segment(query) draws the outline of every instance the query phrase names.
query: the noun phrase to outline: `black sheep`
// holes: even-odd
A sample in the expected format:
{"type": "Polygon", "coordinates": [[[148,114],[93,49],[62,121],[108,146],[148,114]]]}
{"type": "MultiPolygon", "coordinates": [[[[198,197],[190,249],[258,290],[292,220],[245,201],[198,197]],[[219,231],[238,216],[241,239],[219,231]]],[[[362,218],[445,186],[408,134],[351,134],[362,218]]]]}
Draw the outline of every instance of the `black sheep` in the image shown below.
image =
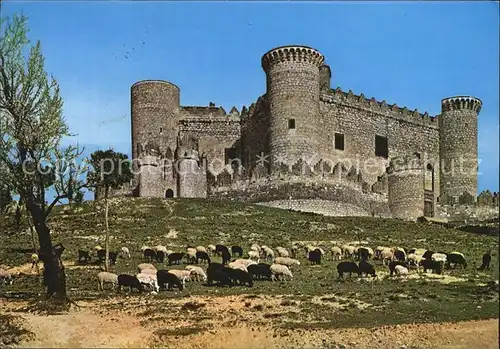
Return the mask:
{"type": "Polygon", "coordinates": [[[240,257],[242,257],[243,253],[243,251],[242,247],[238,246],[232,246],[231,248],[231,252],[234,256],[236,254],[240,257]]]}
{"type": "Polygon", "coordinates": [[[491,254],[491,250],[490,250],[484,254],[482,258],[482,263],[478,270],[490,269],[490,265],[492,257],[491,254]]]}
{"type": "Polygon", "coordinates": [[[122,287],[122,286],[129,287],[131,291],[135,288],[136,289],[141,293],[144,290],[142,285],[139,280],[134,276],[125,274],[122,274],[118,275],[118,292],[120,292],[122,287]]]}
{"type": "Polygon", "coordinates": [[[395,267],[398,265],[402,266],[408,269],[409,269],[409,263],[405,261],[391,261],[388,266],[390,271],[390,276],[393,276],[395,272],[395,267]]]}
{"type": "Polygon", "coordinates": [[[454,267],[456,267],[456,265],[460,265],[462,269],[463,268],[467,268],[467,263],[464,257],[461,253],[453,253],[453,252],[447,255],[446,264],[447,268],[450,268],[450,265],[454,263],[454,267]]]}
{"type": "Polygon", "coordinates": [[[270,280],[271,280],[272,276],[272,275],[269,264],[261,263],[260,263],[256,265],[255,264],[249,265],[247,268],[248,272],[252,277],[254,279],[260,279],[264,278],[270,280]]]}
{"type": "Polygon", "coordinates": [[[207,270],[207,281],[208,285],[212,285],[215,282],[219,283],[219,285],[224,286],[226,285],[230,287],[232,286],[232,284],[230,276],[225,272],[223,268],[215,267],[210,268],[210,266],[207,270]]]}
{"type": "Polygon", "coordinates": [[[440,274],[442,273],[443,263],[438,261],[434,261],[430,259],[422,259],[419,264],[420,267],[421,265],[424,269],[424,272],[427,272],[429,269],[438,274],[440,274]]]}
{"type": "Polygon", "coordinates": [[[156,254],[156,259],[158,263],[164,263],[165,257],[165,253],[162,251],[157,251],[156,254]]]}
{"type": "Polygon", "coordinates": [[[86,263],[91,261],[91,257],[89,252],[84,250],[78,250],[78,261],[80,262],[84,262],[86,263]]]}
{"type": "Polygon", "coordinates": [[[222,254],[222,262],[224,265],[228,264],[231,258],[231,256],[228,250],[226,249],[227,250],[223,250],[221,254],[222,254]]]}
{"type": "Polygon", "coordinates": [[[424,259],[431,259],[432,255],[433,254],[436,252],[428,250],[422,255],[423,260],[424,259]]]}
{"type": "Polygon", "coordinates": [[[168,270],[161,269],[163,270],[157,270],[157,281],[160,288],[161,289],[171,289],[175,286],[177,286],[178,287],[180,291],[182,291],[184,287],[182,283],[177,276],[173,274],[168,272],[168,270]]]}
{"type": "Polygon", "coordinates": [[[156,259],[156,252],[152,249],[148,249],[150,248],[143,250],[143,258],[149,260],[150,262],[156,259]]]}
{"type": "Polygon", "coordinates": [[[349,273],[349,277],[352,277],[352,273],[356,273],[360,276],[361,276],[361,272],[359,267],[355,262],[349,261],[343,261],[345,262],[340,262],[337,266],[337,270],[339,277],[339,278],[343,278],[343,274],[345,273],[349,273]]]}
{"type": "Polygon", "coordinates": [[[249,273],[239,269],[224,268],[223,270],[230,278],[234,284],[238,284],[243,285],[247,284],[249,287],[253,287],[253,281],[251,276],[249,273]]]}
{"type": "Polygon", "coordinates": [[[176,264],[180,264],[181,261],[185,254],[186,253],[180,252],[175,252],[177,253],[172,253],[168,255],[168,264],[171,265],[175,263],[176,264]]]}
{"type": "Polygon", "coordinates": [[[229,251],[227,247],[223,245],[219,244],[216,245],[216,249],[215,251],[217,255],[221,256],[224,251],[227,251],[225,252],[229,253],[229,251]]]}
{"type": "Polygon", "coordinates": [[[364,247],[360,247],[357,252],[358,256],[358,259],[362,261],[366,261],[370,257],[370,253],[368,249],[364,247]]]}
{"type": "Polygon", "coordinates": [[[394,256],[397,261],[399,261],[404,262],[406,259],[406,255],[404,251],[399,250],[395,250],[394,252],[394,256]]]}
{"type": "MultiPolygon", "coordinates": [[[[106,250],[104,249],[100,249],[102,250],[97,251],[98,258],[100,262],[104,262],[106,257],[106,250]]],[[[113,265],[116,264],[116,260],[118,256],[118,253],[110,251],[109,252],[109,259],[113,265]]]]}
{"type": "Polygon", "coordinates": [[[309,252],[308,256],[308,260],[312,263],[310,264],[320,264],[321,262],[321,257],[322,255],[320,250],[319,249],[315,249],[314,251],[309,252]]]}
{"type": "Polygon", "coordinates": [[[224,267],[224,265],[220,263],[212,262],[209,265],[207,270],[210,269],[223,269],[224,267]]]}
{"type": "Polygon", "coordinates": [[[362,276],[363,273],[369,275],[373,276],[371,277],[376,277],[376,272],[374,266],[366,261],[367,260],[361,260],[359,264],[359,270],[362,276]]]}
{"type": "Polygon", "coordinates": [[[206,261],[209,265],[211,262],[211,260],[208,254],[208,253],[200,251],[196,252],[196,262],[199,263],[200,263],[200,259],[202,261],[206,261]]]}

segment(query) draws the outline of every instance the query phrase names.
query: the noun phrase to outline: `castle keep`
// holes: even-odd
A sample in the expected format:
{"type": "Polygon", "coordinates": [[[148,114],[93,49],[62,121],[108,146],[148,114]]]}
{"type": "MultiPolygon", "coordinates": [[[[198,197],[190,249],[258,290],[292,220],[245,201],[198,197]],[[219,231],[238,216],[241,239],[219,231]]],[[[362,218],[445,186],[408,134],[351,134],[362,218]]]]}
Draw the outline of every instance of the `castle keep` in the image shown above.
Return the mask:
{"type": "Polygon", "coordinates": [[[475,202],[477,192],[477,120],[482,104],[478,98],[467,96],[445,98],[441,102],[441,114],[433,116],[385,102],[330,87],[331,71],[320,51],[304,46],[286,46],[273,49],[263,55],[261,63],[266,76],[266,92],[247,108],[233,108],[228,112],[212,103],[208,106],[181,106],[180,101],[181,90],[171,82],[155,80],[140,81],[131,86],[132,154],[137,175],[131,190],[136,197],[210,197],[240,200],[272,206],[339,215],[372,215],[412,219],[425,215],[435,216],[437,202],[475,202]]]}

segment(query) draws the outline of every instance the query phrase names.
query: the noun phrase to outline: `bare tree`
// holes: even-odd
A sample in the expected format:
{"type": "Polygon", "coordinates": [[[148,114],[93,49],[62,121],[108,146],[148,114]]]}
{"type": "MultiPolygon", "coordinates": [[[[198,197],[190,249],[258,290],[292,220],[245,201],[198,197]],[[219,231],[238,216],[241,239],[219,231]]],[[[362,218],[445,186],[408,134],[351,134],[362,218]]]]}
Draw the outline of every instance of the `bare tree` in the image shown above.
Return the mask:
{"type": "Polygon", "coordinates": [[[27,36],[28,31],[26,18],[22,16],[15,16],[11,19],[2,19],[1,24],[0,59],[0,186],[10,188],[20,196],[37,234],[40,247],[40,258],[44,264],[44,284],[47,288],[47,295],[66,299],[65,273],[61,258],[64,247],[60,244],[54,246],[47,220],[55,205],[62,200],[72,196],[74,191],[85,185],[77,177],[87,170],[84,166],[77,166],[77,173],[68,170],[69,166],[74,163],[83,152],[78,147],[70,146],[64,149],[61,145],[62,137],[71,136],[68,126],[62,114],[63,103],[56,80],[48,76],[44,69],[44,56],[42,55],[40,41],[31,46],[27,36]],[[57,193],[51,202],[47,202],[46,191],[52,187],[57,193]],[[26,56],[26,46],[30,49],[26,56]]]}

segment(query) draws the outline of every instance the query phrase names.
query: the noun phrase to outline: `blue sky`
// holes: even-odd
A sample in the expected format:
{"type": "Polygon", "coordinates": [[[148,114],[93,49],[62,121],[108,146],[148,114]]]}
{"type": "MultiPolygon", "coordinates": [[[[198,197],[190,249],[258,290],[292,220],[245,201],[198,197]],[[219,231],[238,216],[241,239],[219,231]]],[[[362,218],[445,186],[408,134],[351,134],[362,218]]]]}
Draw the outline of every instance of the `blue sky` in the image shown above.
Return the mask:
{"type": "Polygon", "coordinates": [[[170,81],[181,87],[181,105],[205,105],[214,102],[229,111],[232,106],[248,105],[265,92],[265,76],[260,65],[261,54],[278,45],[301,44],[316,48],[324,54],[332,70],[332,86],[355,92],[434,115],[440,113],[440,99],[455,95],[471,95],[479,97],[484,103],[479,119],[479,155],[482,160],[480,165],[479,188],[498,191],[499,158],[499,5],[495,2],[396,2],[377,3],[333,2],[328,3],[298,2],[147,2],[140,1],[29,2],[6,0],[2,6],[4,16],[22,12],[29,17],[30,39],[41,41],[46,60],[46,70],[58,79],[65,102],[65,115],[78,141],[90,150],[112,146],[117,150],[130,153],[130,85],[141,79],[162,79],[170,81]]]}

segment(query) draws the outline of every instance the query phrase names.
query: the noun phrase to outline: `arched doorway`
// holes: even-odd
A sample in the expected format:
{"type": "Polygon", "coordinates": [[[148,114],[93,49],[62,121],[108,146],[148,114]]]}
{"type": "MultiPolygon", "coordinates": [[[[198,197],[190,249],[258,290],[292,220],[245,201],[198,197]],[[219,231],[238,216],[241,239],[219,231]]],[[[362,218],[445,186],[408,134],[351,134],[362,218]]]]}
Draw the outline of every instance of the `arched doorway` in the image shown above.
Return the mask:
{"type": "Polygon", "coordinates": [[[167,189],[165,193],[165,198],[172,198],[174,197],[174,193],[172,189],[167,189]]]}

